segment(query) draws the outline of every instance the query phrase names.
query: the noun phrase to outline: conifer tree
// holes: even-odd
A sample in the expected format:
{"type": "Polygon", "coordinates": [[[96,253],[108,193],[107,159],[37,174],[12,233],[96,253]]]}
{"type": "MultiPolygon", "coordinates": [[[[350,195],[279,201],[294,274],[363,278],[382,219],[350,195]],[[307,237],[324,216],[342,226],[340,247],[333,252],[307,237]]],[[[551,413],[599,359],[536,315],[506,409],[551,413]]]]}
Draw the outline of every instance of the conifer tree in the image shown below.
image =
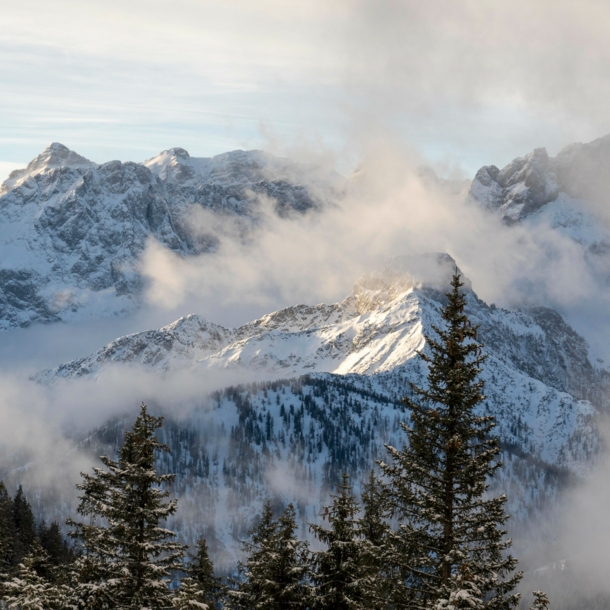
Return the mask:
{"type": "Polygon", "coordinates": [[[188,575],[205,594],[205,600],[213,608],[217,607],[224,596],[226,592],[226,588],[221,579],[215,575],[213,564],[210,558],[207,543],[202,536],[197,542],[197,551],[195,555],[191,557],[188,567],[188,575]]]}
{"type": "Polygon", "coordinates": [[[39,541],[35,539],[30,553],[25,557],[23,563],[19,565],[17,574],[1,584],[2,599],[9,610],[57,610],[68,607],[66,603],[71,596],[71,589],[64,585],[57,585],[52,583],[44,576],[49,574],[52,569],[48,555],[41,546],[39,541]]]}
{"type": "Polygon", "coordinates": [[[439,338],[426,337],[431,352],[419,354],[428,365],[428,383],[425,389],[411,385],[414,397],[403,399],[410,413],[410,426],[403,424],[409,444],[402,450],[387,446],[392,459],[390,464],[379,463],[387,481],[386,508],[400,524],[392,540],[398,549],[393,558],[402,574],[394,602],[396,607],[413,610],[427,608],[481,608],[499,610],[514,608],[520,596],[512,592],[522,575],[514,572],[517,561],[505,552],[511,545],[502,528],[508,517],[504,512],[506,497],[484,498],[489,479],[500,465],[497,459],[500,450],[498,438],[493,435],[494,417],[478,415],[476,409],[484,400],[482,382],[478,377],[483,359],[476,328],[472,326],[464,312],[467,297],[459,290],[463,285],[457,272],[453,277],[447,305],[442,312],[445,328],[433,327],[439,338]]]}
{"type": "Polygon", "coordinates": [[[360,529],[364,538],[371,546],[379,548],[383,547],[387,536],[387,528],[386,517],[383,500],[383,487],[376,477],[372,469],[367,480],[363,485],[362,498],[363,515],[360,521],[360,529]]]}
{"type": "Polygon", "coordinates": [[[87,521],[79,523],[68,521],[74,528],[72,535],[81,542],[83,554],[75,564],[78,595],[88,606],[110,608],[165,608],[171,605],[168,580],[172,571],[180,569],[183,547],[172,540],[176,534],[162,527],[162,522],[176,511],[176,500],[168,500],[169,492],[160,488],[173,480],[174,474],[159,475],[155,467],[156,454],[170,449],[159,442],[154,433],[162,426],[163,418],[149,415],[143,404],[131,431],[127,432],[117,461],[104,456],[100,459],[106,468],[94,468],[93,475],[82,473],[83,481],[77,486],[82,492],[77,512],[87,521]]]}
{"type": "Polygon", "coordinates": [[[26,498],[21,485],[20,485],[12,502],[11,511],[16,534],[15,549],[15,557],[17,562],[21,562],[24,557],[31,551],[36,537],[36,529],[34,517],[31,507],[26,498]]]}
{"type": "Polygon", "coordinates": [[[63,565],[74,561],[75,557],[74,551],[70,547],[62,535],[59,526],[58,522],[53,522],[47,527],[44,519],[38,527],[38,537],[43,548],[48,553],[50,563],[54,566],[63,565]]]}
{"type": "Polygon", "coordinates": [[[368,607],[372,609],[383,608],[391,606],[391,598],[397,576],[394,570],[395,563],[389,559],[388,555],[392,548],[388,541],[392,533],[387,522],[386,510],[384,506],[384,489],[371,469],[368,480],[363,486],[362,499],[363,514],[359,521],[360,532],[363,537],[363,549],[364,561],[369,581],[367,592],[368,607]]]}
{"type": "Polygon", "coordinates": [[[338,488],[338,494],[333,496],[332,506],[324,508],[323,519],[328,521],[328,529],[320,524],[312,524],[310,527],[316,538],[327,546],[325,550],[314,553],[313,562],[314,566],[313,583],[314,607],[320,610],[360,610],[370,607],[368,593],[372,584],[366,560],[365,550],[357,516],[360,507],[351,492],[348,475],[343,472],[342,481],[338,488]]]}
{"type": "Polygon", "coordinates": [[[16,549],[16,532],[12,514],[12,501],[3,482],[0,480],[0,573],[6,574],[11,571],[17,566],[16,549]]]}
{"type": "Polygon", "coordinates": [[[549,610],[550,606],[549,599],[543,591],[538,590],[533,592],[534,598],[534,603],[530,610],[549,610]]]}
{"type": "Polygon", "coordinates": [[[209,557],[207,543],[204,538],[200,538],[197,543],[197,553],[191,557],[186,571],[188,575],[181,579],[179,588],[174,601],[174,605],[179,608],[196,608],[203,604],[212,610],[219,607],[226,592],[226,588],[219,577],[215,576],[212,562],[209,557]]]}
{"type": "Polygon", "coordinates": [[[228,592],[228,601],[231,608],[247,610],[306,610],[309,606],[309,588],[306,584],[308,569],[307,564],[308,546],[296,538],[295,508],[290,504],[277,521],[273,518],[272,504],[266,502],[260,521],[250,533],[250,541],[243,543],[244,549],[249,555],[245,563],[240,565],[240,571],[244,578],[243,582],[237,583],[237,588],[228,592]]]}
{"type": "Polygon", "coordinates": [[[173,607],[179,610],[212,610],[214,606],[209,605],[206,600],[205,592],[195,580],[189,577],[181,579],[179,588],[175,592],[172,599],[173,607]]]}

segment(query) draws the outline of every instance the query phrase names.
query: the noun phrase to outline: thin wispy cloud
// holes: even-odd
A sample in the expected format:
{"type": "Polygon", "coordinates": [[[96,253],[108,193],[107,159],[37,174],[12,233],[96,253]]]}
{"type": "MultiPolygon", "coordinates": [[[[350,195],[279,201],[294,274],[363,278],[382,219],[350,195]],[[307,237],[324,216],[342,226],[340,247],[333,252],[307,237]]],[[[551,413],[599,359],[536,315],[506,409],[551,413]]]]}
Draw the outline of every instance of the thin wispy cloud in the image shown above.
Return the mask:
{"type": "Polygon", "coordinates": [[[289,142],[306,132],[319,134],[323,145],[348,156],[372,127],[389,130],[422,151],[437,164],[459,166],[468,173],[488,161],[499,165],[542,144],[554,152],[569,141],[587,141],[610,131],[610,121],[603,101],[608,98],[610,54],[606,37],[610,8],[601,2],[519,2],[506,5],[488,0],[425,3],[384,0],[267,2],[177,0],[173,3],[111,0],[100,4],[85,2],[27,0],[4,8],[0,47],[0,79],[2,83],[0,159],[10,161],[32,158],[49,140],[58,140],[101,162],[114,157],[139,160],[177,144],[202,157],[234,148],[262,147],[267,143],[260,126],[289,142]],[[91,117],[108,122],[96,126],[91,117]]]}

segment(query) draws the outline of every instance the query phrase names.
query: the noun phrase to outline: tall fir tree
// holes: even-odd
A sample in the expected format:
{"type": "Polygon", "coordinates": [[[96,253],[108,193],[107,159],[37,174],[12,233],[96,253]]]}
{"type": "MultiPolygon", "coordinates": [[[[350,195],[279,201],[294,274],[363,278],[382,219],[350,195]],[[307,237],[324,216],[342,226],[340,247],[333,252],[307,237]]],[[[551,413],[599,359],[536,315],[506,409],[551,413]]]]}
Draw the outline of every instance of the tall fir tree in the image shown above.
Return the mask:
{"type": "Polygon", "coordinates": [[[0,480],[0,573],[6,574],[12,571],[17,565],[17,549],[16,530],[12,513],[12,501],[3,482],[0,480]]]}
{"type": "Polygon", "coordinates": [[[22,561],[24,557],[30,553],[36,538],[36,528],[35,521],[32,509],[20,485],[12,502],[11,511],[16,534],[15,547],[15,559],[18,563],[22,561]]]}
{"type": "Polygon", "coordinates": [[[176,509],[176,500],[168,500],[169,492],[161,488],[174,480],[174,474],[159,475],[155,466],[156,457],[159,452],[169,452],[169,448],[158,441],[155,433],[162,425],[163,418],[150,415],[143,404],[131,431],[127,431],[117,462],[105,456],[100,458],[106,469],[94,468],[93,475],[82,473],[83,480],[77,487],[82,493],[77,511],[86,521],[80,522],[68,521],[74,528],[72,535],[81,543],[83,554],[75,563],[76,589],[81,600],[91,607],[114,608],[165,608],[171,606],[172,600],[169,589],[169,581],[172,571],[180,569],[184,548],[174,541],[175,534],[161,525],[176,509]]]}
{"type": "Polygon", "coordinates": [[[319,610],[362,610],[371,608],[369,593],[373,584],[372,572],[367,561],[367,556],[358,518],[360,508],[352,493],[348,475],[344,473],[336,495],[332,495],[333,501],[332,505],[326,507],[322,516],[324,521],[328,521],[328,528],[321,524],[311,524],[310,528],[317,539],[326,545],[326,549],[314,553],[313,594],[314,598],[313,607],[319,610]]]}
{"type": "Polygon", "coordinates": [[[274,518],[271,503],[266,502],[261,518],[250,534],[250,540],[242,544],[248,556],[245,563],[240,565],[240,571],[243,577],[241,582],[236,583],[236,588],[228,592],[229,607],[239,610],[305,610],[309,608],[310,590],[306,583],[308,576],[308,549],[306,544],[296,538],[295,508],[290,504],[276,522],[274,518]]]}
{"type": "Polygon", "coordinates": [[[431,352],[419,354],[428,365],[428,385],[423,389],[412,384],[413,398],[403,399],[410,413],[410,425],[403,424],[408,443],[401,451],[388,445],[391,464],[379,463],[387,482],[386,507],[400,525],[392,540],[399,551],[392,556],[401,577],[394,603],[396,607],[410,610],[436,608],[483,608],[491,610],[508,610],[518,603],[519,595],[512,592],[522,575],[515,572],[517,561],[505,553],[511,544],[502,528],[508,518],[504,511],[506,497],[485,498],[489,480],[500,466],[497,459],[500,450],[498,438],[492,435],[494,417],[477,414],[477,408],[484,402],[483,383],[478,377],[484,357],[477,339],[477,328],[472,326],[465,313],[466,296],[457,270],[453,277],[447,303],[442,312],[445,328],[432,327],[439,338],[425,337],[431,352]]]}
{"type": "Polygon", "coordinates": [[[195,555],[191,555],[186,571],[186,576],[181,579],[179,588],[175,596],[174,605],[178,608],[201,608],[202,604],[211,610],[219,608],[226,593],[226,588],[223,584],[221,579],[214,574],[213,564],[209,556],[207,541],[201,537],[197,542],[197,551],[195,555]]]}

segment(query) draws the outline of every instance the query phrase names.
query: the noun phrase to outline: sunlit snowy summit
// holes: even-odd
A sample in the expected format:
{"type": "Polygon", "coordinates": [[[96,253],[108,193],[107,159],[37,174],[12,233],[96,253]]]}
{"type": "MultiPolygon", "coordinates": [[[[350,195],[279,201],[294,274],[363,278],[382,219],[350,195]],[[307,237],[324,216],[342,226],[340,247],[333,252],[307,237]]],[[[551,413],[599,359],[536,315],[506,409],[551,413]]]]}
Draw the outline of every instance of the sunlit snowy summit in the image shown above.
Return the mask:
{"type": "MultiPolygon", "coordinates": [[[[434,336],[433,326],[442,326],[441,312],[450,278],[457,266],[449,255],[432,254],[391,259],[381,271],[361,278],[345,301],[329,305],[298,305],[277,311],[235,329],[224,328],[195,315],[186,316],[163,328],[120,337],[88,356],[38,374],[36,379],[44,384],[96,378],[115,367],[134,367],[166,374],[187,369],[194,374],[231,370],[255,371],[259,380],[293,379],[308,374],[329,374],[342,376],[350,382],[397,398],[411,380],[421,384],[425,377],[425,366],[417,356],[419,351],[427,349],[425,335],[434,336]]],[[[480,325],[479,336],[488,356],[484,370],[489,407],[499,419],[505,442],[525,444],[537,457],[551,463],[579,469],[587,451],[574,438],[586,438],[590,447],[597,446],[591,420],[598,406],[605,404],[606,379],[588,360],[586,342],[553,310],[541,307],[510,311],[485,304],[468,286],[468,314],[473,323],[480,325]]]]}
{"type": "MultiPolygon", "coordinates": [[[[297,305],[273,312],[238,328],[224,328],[193,313],[162,328],[120,337],[87,356],[37,374],[35,380],[52,391],[73,388],[85,393],[119,379],[139,379],[145,389],[147,375],[165,383],[197,384],[198,379],[218,380],[218,386],[189,399],[187,414],[173,417],[179,397],[142,396],[169,414],[162,437],[173,450],[163,468],[179,474],[174,487],[189,518],[183,523],[189,535],[213,532],[215,553],[227,548],[269,496],[295,503],[304,522],[313,520],[342,471],[349,472],[357,489],[377,460],[386,458],[384,444],[402,445],[405,436],[399,423],[409,419],[400,398],[411,393],[410,383],[426,385],[426,366],[417,353],[429,349],[426,339],[444,324],[441,317],[451,276],[458,270],[455,261],[445,253],[391,258],[383,268],[360,279],[342,303],[297,305]],[[256,379],[256,383],[224,387],[232,371],[234,379],[256,379]],[[194,524],[205,524],[205,530],[196,530],[194,524]]],[[[481,373],[486,385],[482,413],[496,416],[505,465],[495,481],[495,492],[509,490],[513,528],[526,525],[537,511],[550,509],[565,483],[588,472],[602,448],[597,419],[607,408],[608,378],[588,360],[587,343],[553,310],[542,307],[508,310],[484,303],[464,277],[468,318],[480,327],[478,335],[487,356],[481,373]]],[[[83,450],[106,451],[102,441],[113,444],[129,418],[88,435],[83,450]]]]}

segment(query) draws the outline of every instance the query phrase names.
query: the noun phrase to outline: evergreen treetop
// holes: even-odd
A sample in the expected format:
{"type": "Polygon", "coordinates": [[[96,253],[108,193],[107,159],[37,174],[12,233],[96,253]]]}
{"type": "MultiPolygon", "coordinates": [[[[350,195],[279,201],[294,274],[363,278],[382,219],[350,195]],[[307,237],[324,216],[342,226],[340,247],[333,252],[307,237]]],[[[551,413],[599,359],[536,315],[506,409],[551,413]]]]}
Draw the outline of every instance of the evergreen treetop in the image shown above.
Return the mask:
{"type": "Polygon", "coordinates": [[[15,540],[15,561],[20,562],[29,553],[33,546],[36,536],[36,529],[34,516],[30,505],[25,496],[22,486],[20,485],[11,504],[11,512],[16,535],[15,540]]]}
{"type": "Polygon", "coordinates": [[[533,592],[534,600],[533,605],[530,610],[547,610],[550,608],[550,604],[549,600],[547,596],[543,591],[538,590],[533,592]]]}
{"type": "Polygon", "coordinates": [[[370,566],[367,562],[366,550],[360,527],[360,522],[357,518],[360,508],[351,491],[348,474],[343,473],[341,482],[331,505],[326,507],[322,516],[324,521],[328,521],[328,529],[321,524],[311,524],[310,527],[316,538],[326,545],[326,549],[315,553],[313,557],[314,571],[313,575],[315,606],[321,610],[357,610],[370,608],[370,591],[373,585],[370,566]]]}
{"type": "Polygon", "coordinates": [[[243,581],[235,583],[237,587],[228,592],[228,603],[230,608],[248,610],[305,610],[309,607],[310,595],[306,582],[308,575],[308,551],[306,543],[299,541],[296,537],[295,509],[290,504],[278,520],[274,519],[271,503],[266,501],[260,520],[250,533],[250,539],[242,544],[248,555],[247,561],[239,566],[243,581]]]}
{"type": "Polygon", "coordinates": [[[401,581],[401,575],[392,556],[397,552],[397,546],[390,543],[393,533],[388,524],[384,498],[384,488],[381,482],[377,479],[373,470],[371,469],[368,480],[363,484],[362,501],[363,514],[359,520],[359,529],[363,539],[363,558],[368,580],[368,585],[366,594],[368,606],[371,610],[383,609],[392,606],[392,599],[395,594],[395,583],[401,581]]]}
{"type": "MultiPolygon", "coordinates": [[[[214,574],[214,567],[209,555],[207,541],[202,537],[197,540],[196,555],[191,555],[187,570],[188,578],[202,595],[202,598],[205,603],[209,604],[211,608],[216,608],[220,603],[226,592],[226,587],[222,584],[222,580],[214,574]]],[[[181,582],[181,587],[183,586],[184,578],[181,582]]]]}

